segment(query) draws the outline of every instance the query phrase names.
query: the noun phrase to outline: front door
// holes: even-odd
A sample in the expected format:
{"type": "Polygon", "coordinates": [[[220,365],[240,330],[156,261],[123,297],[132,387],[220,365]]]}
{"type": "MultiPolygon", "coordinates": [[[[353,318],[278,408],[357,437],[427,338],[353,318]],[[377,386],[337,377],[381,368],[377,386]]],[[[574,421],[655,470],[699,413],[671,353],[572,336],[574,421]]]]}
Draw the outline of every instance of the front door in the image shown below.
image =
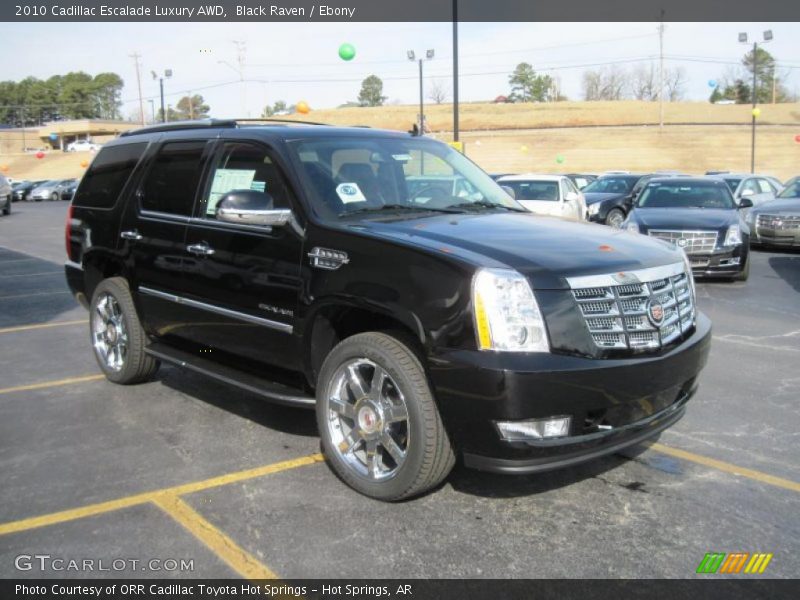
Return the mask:
{"type": "Polygon", "coordinates": [[[225,193],[239,188],[267,192],[273,200],[273,208],[296,209],[296,202],[275,153],[258,141],[230,140],[221,143],[214,157],[207,182],[187,231],[185,246],[197,262],[196,268],[185,270],[185,290],[196,327],[190,325],[184,334],[211,352],[220,351],[263,363],[288,368],[296,368],[296,353],[292,333],[300,288],[302,232],[295,222],[282,227],[272,227],[234,224],[218,221],[215,216],[216,204],[225,193]]]}

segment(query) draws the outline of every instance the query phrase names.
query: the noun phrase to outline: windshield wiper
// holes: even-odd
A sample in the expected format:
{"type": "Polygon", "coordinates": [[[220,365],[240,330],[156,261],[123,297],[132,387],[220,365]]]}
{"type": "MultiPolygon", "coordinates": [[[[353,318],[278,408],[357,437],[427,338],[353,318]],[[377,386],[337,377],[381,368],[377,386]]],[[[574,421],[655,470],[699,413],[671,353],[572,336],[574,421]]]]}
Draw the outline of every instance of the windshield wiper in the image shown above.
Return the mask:
{"type": "Polygon", "coordinates": [[[468,209],[475,207],[482,208],[500,208],[514,212],[528,212],[527,210],[520,208],[512,207],[501,204],[491,202],[484,200],[461,203],[449,206],[448,209],[457,209],[461,210],[468,209]]]}
{"type": "Polygon", "coordinates": [[[435,208],[423,206],[416,206],[404,204],[386,204],[379,207],[371,208],[367,208],[367,207],[345,212],[339,215],[338,218],[344,218],[352,215],[372,213],[379,213],[385,211],[390,211],[403,210],[417,212],[453,213],[459,211],[454,211],[447,208],[435,208]]]}

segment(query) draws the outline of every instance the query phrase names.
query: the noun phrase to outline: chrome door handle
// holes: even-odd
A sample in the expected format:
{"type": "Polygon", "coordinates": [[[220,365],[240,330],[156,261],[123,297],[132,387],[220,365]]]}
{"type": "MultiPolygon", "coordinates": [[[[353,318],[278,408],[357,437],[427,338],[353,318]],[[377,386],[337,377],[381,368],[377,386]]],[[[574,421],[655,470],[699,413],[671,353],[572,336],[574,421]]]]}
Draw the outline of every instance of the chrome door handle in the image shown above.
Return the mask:
{"type": "Polygon", "coordinates": [[[138,241],[144,237],[135,230],[129,230],[127,231],[122,231],[119,236],[124,239],[138,241]]]}
{"type": "Polygon", "coordinates": [[[198,244],[187,245],[186,250],[190,253],[202,256],[209,256],[214,254],[215,250],[203,242],[198,244]]]}

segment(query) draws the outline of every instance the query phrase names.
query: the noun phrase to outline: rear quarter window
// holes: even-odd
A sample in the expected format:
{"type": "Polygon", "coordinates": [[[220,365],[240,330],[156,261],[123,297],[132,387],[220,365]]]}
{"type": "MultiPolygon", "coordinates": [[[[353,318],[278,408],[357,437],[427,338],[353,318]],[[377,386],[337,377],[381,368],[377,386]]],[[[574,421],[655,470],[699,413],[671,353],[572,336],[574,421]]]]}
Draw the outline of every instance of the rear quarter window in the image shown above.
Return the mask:
{"type": "Polygon", "coordinates": [[[94,208],[107,208],[113,206],[123,189],[144,152],[148,142],[120,145],[103,148],[98,154],[83,177],[76,193],[73,204],[78,206],[94,208]]]}

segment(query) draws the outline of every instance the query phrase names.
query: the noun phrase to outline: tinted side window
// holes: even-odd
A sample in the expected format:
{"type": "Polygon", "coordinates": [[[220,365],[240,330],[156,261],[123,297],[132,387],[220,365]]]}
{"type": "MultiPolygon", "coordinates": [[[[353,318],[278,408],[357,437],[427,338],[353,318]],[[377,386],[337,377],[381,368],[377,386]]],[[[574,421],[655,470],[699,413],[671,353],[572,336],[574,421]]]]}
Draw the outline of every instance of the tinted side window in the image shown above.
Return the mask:
{"type": "Polygon", "coordinates": [[[141,206],[143,210],[154,211],[186,216],[190,216],[201,173],[201,159],[207,141],[173,142],[164,144],[159,151],[147,176],[142,191],[141,206]]]}
{"type": "Polygon", "coordinates": [[[83,177],[72,204],[85,207],[98,208],[111,207],[115,202],[148,144],[144,142],[140,143],[120,145],[104,148],[100,151],[83,177]]]}

